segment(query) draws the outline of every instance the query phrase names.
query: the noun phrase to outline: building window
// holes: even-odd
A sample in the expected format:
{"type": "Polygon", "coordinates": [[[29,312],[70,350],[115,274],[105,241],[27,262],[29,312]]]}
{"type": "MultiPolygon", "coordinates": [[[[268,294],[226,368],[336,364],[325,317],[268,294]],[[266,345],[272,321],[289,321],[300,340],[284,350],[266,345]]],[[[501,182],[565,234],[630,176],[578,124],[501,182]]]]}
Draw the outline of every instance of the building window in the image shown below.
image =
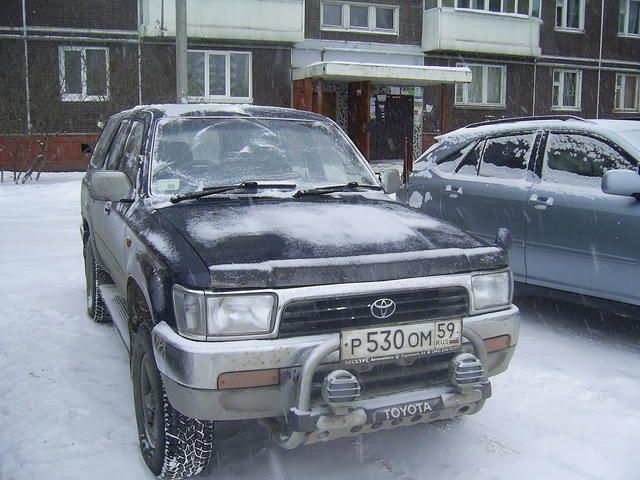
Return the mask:
{"type": "Polygon", "coordinates": [[[625,35],[640,35],[640,0],[620,0],[619,29],[619,33],[625,35]]]}
{"type": "Polygon", "coordinates": [[[555,110],[581,110],[581,94],[582,72],[577,70],[553,70],[553,91],[552,108],[555,110]]]}
{"type": "Polygon", "coordinates": [[[615,101],[615,111],[636,112],[640,111],[640,75],[618,74],[616,76],[615,101]]]}
{"type": "Polygon", "coordinates": [[[109,92],[108,49],[92,47],[59,47],[59,68],[61,92],[61,100],[66,101],[104,101],[109,99],[109,92]]]}
{"type": "Polygon", "coordinates": [[[584,31],[585,4],[584,0],[556,0],[556,29],[563,30],[575,30],[584,31]]]}
{"type": "Polygon", "coordinates": [[[525,15],[536,17],[540,16],[541,0],[425,0],[424,5],[425,10],[441,7],[448,8],[468,9],[491,12],[502,13],[525,15]]]}
{"type": "Polygon", "coordinates": [[[322,30],[333,30],[354,31],[372,33],[393,34],[398,35],[398,6],[376,5],[361,3],[323,2],[321,6],[321,26],[322,30]]]}
{"type": "Polygon", "coordinates": [[[252,102],[252,57],[250,52],[208,51],[199,51],[189,50],[188,55],[188,101],[206,101],[210,100],[221,101],[252,102]]]}
{"type": "Polygon", "coordinates": [[[472,82],[465,84],[456,84],[455,91],[455,104],[462,106],[473,106],[504,107],[506,102],[506,66],[482,65],[458,64],[458,66],[465,66],[469,67],[472,73],[472,82]]]}

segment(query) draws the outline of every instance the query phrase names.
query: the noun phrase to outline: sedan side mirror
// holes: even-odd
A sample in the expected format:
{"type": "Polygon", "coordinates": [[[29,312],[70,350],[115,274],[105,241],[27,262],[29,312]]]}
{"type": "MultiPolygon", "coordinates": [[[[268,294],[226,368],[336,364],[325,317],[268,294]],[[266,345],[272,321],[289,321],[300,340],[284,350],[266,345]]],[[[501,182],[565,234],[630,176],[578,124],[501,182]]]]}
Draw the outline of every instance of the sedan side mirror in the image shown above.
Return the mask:
{"type": "Polygon", "coordinates": [[[124,172],[118,171],[98,171],[91,176],[90,185],[90,194],[93,199],[103,201],[117,202],[131,200],[133,193],[133,187],[128,177],[124,172]]]}
{"type": "Polygon", "coordinates": [[[394,168],[386,168],[380,173],[380,177],[381,181],[384,191],[388,194],[392,194],[398,192],[402,187],[402,182],[400,178],[400,175],[398,170],[394,168]]]}
{"type": "Polygon", "coordinates": [[[602,192],[609,194],[623,196],[629,196],[640,199],[640,176],[637,172],[628,170],[610,170],[604,174],[601,185],[602,192]]]}

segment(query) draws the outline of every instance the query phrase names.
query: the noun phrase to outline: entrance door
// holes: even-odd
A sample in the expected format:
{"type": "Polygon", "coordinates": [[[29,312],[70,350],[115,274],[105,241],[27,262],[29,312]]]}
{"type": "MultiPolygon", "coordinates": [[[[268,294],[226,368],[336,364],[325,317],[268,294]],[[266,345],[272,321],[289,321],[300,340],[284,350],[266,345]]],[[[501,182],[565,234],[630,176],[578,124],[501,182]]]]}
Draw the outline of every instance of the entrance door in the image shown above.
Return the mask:
{"type": "Polygon", "coordinates": [[[337,117],[336,112],[337,108],[336,97],[336,92],[323,92],[322,97],[322,114],[327,117],[333,120],[333,121],[337,121],[337,117]]]}
{"type": "Polygon", "coordinates": [[[413,134],[413,96],[401,95],[385,95],[379,94],[373,96],[375,108],[375,115],[371,122],[371,160],[405,160],[405,138],[412,142],[413,134]]]}

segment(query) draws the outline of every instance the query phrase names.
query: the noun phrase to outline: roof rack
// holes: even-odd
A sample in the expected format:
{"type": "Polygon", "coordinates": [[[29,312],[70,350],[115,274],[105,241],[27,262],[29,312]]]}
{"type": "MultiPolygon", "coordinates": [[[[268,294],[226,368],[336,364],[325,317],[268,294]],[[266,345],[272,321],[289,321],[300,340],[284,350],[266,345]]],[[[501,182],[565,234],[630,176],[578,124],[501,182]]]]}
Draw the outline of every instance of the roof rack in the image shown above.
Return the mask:
{"type": "Polygon", "coordinates": [[[500,119],[492,120],[470,124],[465,127],[468,128],[473,128],[481,126],[508,123],[513,123],[530,121],[545,120],[555,120],[566,121],[573,120],[577,121],[588,122],[589,121],[580,117],[572,115],[548,115],[544,116],[539,116],[519,117],[500,119]]]}

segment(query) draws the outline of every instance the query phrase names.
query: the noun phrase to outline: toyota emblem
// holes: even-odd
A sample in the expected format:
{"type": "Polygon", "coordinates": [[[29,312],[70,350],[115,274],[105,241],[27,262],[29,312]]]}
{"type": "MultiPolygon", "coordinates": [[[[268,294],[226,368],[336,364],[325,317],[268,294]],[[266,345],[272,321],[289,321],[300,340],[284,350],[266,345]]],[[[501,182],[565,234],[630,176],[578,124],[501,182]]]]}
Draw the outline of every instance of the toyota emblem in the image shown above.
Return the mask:
{"type": "Polygon", "coordinates": [[[390,317],[395,312],[396,308],[396,303],[392,300],[388,298],[381,298],[372,303],[370,310],[372,315],[376,318],[380,319],[384,319],[390,317]]]}

